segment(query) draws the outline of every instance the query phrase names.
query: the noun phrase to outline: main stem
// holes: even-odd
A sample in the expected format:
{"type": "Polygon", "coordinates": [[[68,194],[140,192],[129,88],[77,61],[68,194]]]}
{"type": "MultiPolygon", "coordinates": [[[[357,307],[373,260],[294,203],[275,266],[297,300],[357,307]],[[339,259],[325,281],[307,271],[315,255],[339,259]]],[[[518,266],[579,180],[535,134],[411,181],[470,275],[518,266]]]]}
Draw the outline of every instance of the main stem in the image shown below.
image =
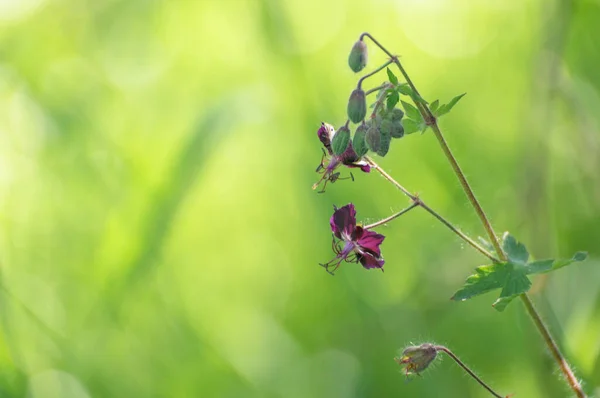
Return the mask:
{"type": "MultiPolygon", "coordinates": [[[[481,221],[497,254],[502,261],[507,261],[507,258],[501,247],[494,230],[489,220],[475,196],[473,191],[457,161],[450,149],[437,123],[436,119],[426,104],[420,101],[414,101],[420,111],[427,125],[431,127],[443,151],[451,165],[464,191],[481,221]]],[[[585,398],[585,395],[580,384],[550,333],[548,328],[535,308],[532,301],[527,294],[523,293],[520,297],[524,304],[528,313],[534,322],[546,344],[560,368],[569,386],[579,398],[585,398]]],[[[368,33],[363,33],[360,38],[367,36],[384,52],[392,59],[400,71],[415,94],[420,96],[415,86],[404,69],[396,56],[394,56],[368,33]]]]}
{"type": "MultiPolygon", "coordinates": [[[[503,261],[508,261],[506,255],[503,251],[489,220],[476,198],[472,189],[442,134],[437,124],[437,120],[433,118],[432,129],[442,149],[450,163],[464,190],[468,198],[480,219],[499,257],[503,261]]],[[[580,384],[552,336],[548,328],[535,308],[531,299],[526,293],[521,293],[520,297],[524,304],[529,315],[532,319],[547,346],[562,372],[569,386],[579,398],[585,398],[585,394],[580,384]]],[[[430,113],[426,105],[421,106],[430,113]]]]}

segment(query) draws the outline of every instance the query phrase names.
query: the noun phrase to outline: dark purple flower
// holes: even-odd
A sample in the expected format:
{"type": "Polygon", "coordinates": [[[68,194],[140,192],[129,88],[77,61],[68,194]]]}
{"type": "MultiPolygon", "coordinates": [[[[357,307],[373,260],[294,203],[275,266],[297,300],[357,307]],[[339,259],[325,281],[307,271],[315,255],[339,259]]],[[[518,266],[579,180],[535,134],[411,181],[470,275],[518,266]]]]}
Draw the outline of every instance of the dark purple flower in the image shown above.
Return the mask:
{"type": "MultiPolygon", "coordinates": [[[[332,139],[336,132],[332,125],[322,122],[321,126],[317,132],[319,140],[321,141],[325,148],[324,154],[320,164],[316,170],[322,174],[321,179],[313,185],[313,189],[316,189],[322,181],[325,181],[322,192],[328,181],[334,182],[339,179],[340,173],[335,171],[339,165],[344,165],[350,168],[359,168],[364,172],[370,172],[370,166],[367,162],[357,155],[352,146],[352,140],[349,141],[347,149],[340,155],[335,155],[332,150],[331,145],[332,139]]],[[[353,179],[352,173],[351,178],[353,179]]]]}
{"type": "Polygon", "coordinates": [[[334,207],[335,210],[330,220],[330,225],[334,236],[332,244],[336,257],[327,263],[321,264],[331,274],[338,268],[342,261],[351,262],[360,262],[364,268],[369,269],[374,268],[383,269],[384,262],[379,247],[385,238],[384,236],[356,225],[356,212],[353,204],[351,203],[338,209],[334,207]]]}

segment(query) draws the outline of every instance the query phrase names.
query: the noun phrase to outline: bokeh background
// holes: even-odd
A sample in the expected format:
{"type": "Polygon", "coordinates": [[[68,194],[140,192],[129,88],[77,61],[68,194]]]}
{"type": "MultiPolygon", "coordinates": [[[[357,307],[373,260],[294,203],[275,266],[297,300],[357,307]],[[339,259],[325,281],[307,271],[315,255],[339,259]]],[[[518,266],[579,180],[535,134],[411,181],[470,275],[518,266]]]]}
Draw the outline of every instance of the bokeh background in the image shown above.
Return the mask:
{"type": "MultiPolygon", "coordinates": [[[[488,397],[487,393],[446,359],[408,383],[393,358],[406,344],[430,341],[449,346],[499,392],[520,397],[570,397],[519,300],[501,314],[492,309],[493,293],[459,304],[448,299],[483,259],[422,210],[416,210],[383,227],[385,274],[345,264],[333,278],[317,265],[331,258],[329,222],[333,206],[354,202],[360,221],[373,222],[405,207],[407,200],[377,174],[354,173],[357,181],[339,181],[321,195],[310,189],[322,151],[315,134],[320,122],[344,123],[347,97],[359,78],[347,68],[348,51],[361,32],[368,31],[399,56],[425,98],[445,101],[462,92],[469,93],[440,125],[498,232],[508,230],[527,244],[535,258],[570,257],[576,250],[588,250],[590,260],[544,277],[535,277],[531,294],[589,393],[600,395],[600,4],[599,0],[437,1],[117,0],[1,0],[0,11],[0,396],[41,398],[148,397],[488,397]]],[[[414,135],[393,142],[390,154],[379,162],[398,180],[474,238],[484,233],[432,134],[414,135]]],[[[370,44],[370,69],[384,62],[386,58],[370,44]]]]}

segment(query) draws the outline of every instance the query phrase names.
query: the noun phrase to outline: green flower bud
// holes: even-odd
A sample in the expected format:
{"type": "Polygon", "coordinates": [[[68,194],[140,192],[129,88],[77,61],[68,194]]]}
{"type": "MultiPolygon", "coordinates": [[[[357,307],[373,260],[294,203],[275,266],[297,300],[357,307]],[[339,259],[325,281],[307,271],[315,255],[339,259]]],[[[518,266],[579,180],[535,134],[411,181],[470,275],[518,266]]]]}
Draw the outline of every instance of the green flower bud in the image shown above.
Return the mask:
{"type": "Polygon", "coordinates": [[[367,106],[366,103],[366,97],[365,92],[361,89],[355,89],[351,94],[348,103],[347,110],[348,118],[354,123],[358,123],[365,119],[367,106]]]}
{"type": "Polygon", "coordinates": [[[434,345],[427,343],[416,346],[409,346],[403,351],[400,357],[396,357],[395,359],[398,364],[406,367],[406,375],[413,374],[418,374],[426,369],[437,356],[437,351],[434,345]]]}
{"type": "Polygon", "coordinates": [[[381,141],[380,132],[376,125],[372,120],[371,124],[366,133],[365,139],[368,146],[371,151],[376,152],[379,150],[381,141]]]}
{"type": "Polygon", "coordinates": [[[334,135],[331,144],[332,150],[335,155],[341,155],[347,148],[350,141],[350,130],[344,125],[337,130],[334,135]]]}
{"type": "Polygon", "coordinates": [[[380,145],[377,154],[383,157],[386,155],[389,150],[390,146],[391,138],[392,122],[387,119],[383,119],[379,128],[380,134],[380,145]]]}
{"type": "Polygon", "coordinates": [[[368,128],[366,124],[359,125],[354,134],[353,143],[353,147],[358,157],[362,157],[368,152],[368,148],[366,142],[366,135],[368,128]]]}
{"type": "Polygon", "coordinates": [[[359,39],[353,46],[348,59],[348,63],[351,69],[356,73],[362,70],[366,66],[368,58],[367,47],[365,42],[359,39]]]}
{"type": "Polygon", "coordinates": [[[402,138],[404,134],[404,128],[402,124],[402,119],[405,113],[400,109],[396,108],[391,111],[391,120],[392,124],[390,132],[393,138],[402,138]]]}

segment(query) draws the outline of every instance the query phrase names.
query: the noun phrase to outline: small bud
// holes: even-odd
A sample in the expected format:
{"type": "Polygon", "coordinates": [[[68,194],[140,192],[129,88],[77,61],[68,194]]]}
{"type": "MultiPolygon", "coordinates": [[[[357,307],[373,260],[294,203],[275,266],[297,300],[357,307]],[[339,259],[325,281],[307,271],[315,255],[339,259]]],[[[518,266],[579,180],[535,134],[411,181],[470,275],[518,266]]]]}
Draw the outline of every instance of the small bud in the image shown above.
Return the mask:
{"type": "Polygon", "coordinates": [[[392,110],[391,115],[392,126],[391,131],[391,136],[394,138],[402,138],[404,134],[404,128],[402,124],[402,119],[405,113],[400,109],[396,108],[392,110]]]}
{"type": "Polygon", "coordinates": [[[361,89],[355,89],[351,94],[348,103],[347,110],[348,118],[354,123],[358,123],[365,119],[366,113],[366,97],[365,92],[361,89]]]}
{"type": "Polygon", "coordinates": [[[345,152],[349,144],[350,140],[350,131],[347,126],[344,125],[338,129],[333,137],[331,146],[334,154],[338,156],[345,152]]]}
{"type": "Polygon", "coordinates": [[[394,358],[399,365],[406,366],[406,375],[413,374],[418,374],[426,369],[437,356],[437,351],[434,345],[426,343],[419,346],[409,346],[403,351],[400,357],[394,358]]]}
{"type": "Polygon", "coordinates": [[[366,134],[368,127],[364,124],[359,125],[354,134],[353,143],[353,147],[358,157],[362,157],[367,153],[368,149],[365,139],[366,134]]]}
{"type": "Polygon", "coordinates": [[[380,137],[380,132],[378,128],[372,121],[366,133],[365,139],[368,146],[371,151],[375,152],[379,151],[381,138],[380,137]]]}
{"type": "Polygon", "coordinates": [[[393,123],[389,120],[384,118],[382,121],[379,129],[380,133],[380,143],[378,151],[377,149],[377,154],[383,157],[386,155],[389,150],[391,139],[391,131],[393,127],[393,123]]]}
{"type": "Polygon", "coordinates": [[[365,42],[359,39],[353,46],[349,56],[348,63],[351,69],[356,73],[362,70],[366,66],[368,58],[367,47],[365,42]]]}

